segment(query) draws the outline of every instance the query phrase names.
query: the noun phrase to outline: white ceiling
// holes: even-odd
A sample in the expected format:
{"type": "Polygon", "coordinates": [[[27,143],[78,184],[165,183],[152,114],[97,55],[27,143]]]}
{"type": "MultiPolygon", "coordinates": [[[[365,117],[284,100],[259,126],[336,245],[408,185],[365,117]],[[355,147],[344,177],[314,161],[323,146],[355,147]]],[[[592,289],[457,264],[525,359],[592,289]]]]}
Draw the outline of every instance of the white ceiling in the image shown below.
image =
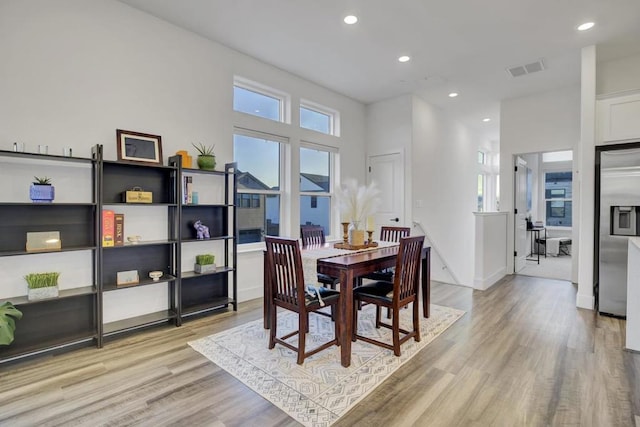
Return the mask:
{"type": "Polygon", "coordinates": [[[292,0],[119,0],[193,32],[365,103],[370,103],[408,93],[413,93],[445,110],[454,118],[490,139],[498,139],[500,100],[579,83],[580,48],[597,43],[599,59],[619,57],[640,52],[640,0],[292,0]],[[532,62],[543,59],[546,67],[545,71],[512,79],[505,68],[532,62]],[[597,26],[586,32],[576,32],[576,25],[593,20],[597,26]],[[341,20],[348,14],[358,15],[359,23],[349,26],[341,20]],[[412,57],[411,62],[399,63],[397,59],[403,53],[412,57]],[[461,95],[452,99],[446,95],[453,90],[461,95]],[[486,124],[480,120],[488,116],[493,120],[486,124]]]}

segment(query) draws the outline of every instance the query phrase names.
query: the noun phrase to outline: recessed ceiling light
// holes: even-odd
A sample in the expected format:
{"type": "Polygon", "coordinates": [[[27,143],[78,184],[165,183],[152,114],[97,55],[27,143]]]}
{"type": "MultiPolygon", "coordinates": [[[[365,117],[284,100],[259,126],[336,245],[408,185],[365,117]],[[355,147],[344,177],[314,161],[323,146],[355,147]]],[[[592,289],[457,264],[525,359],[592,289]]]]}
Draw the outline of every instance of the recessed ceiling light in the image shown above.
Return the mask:
{"type": "Polygon", "coordinates": [[[403,55],[405,56],[400,56],[398,59],[399,62],[408,62],[411,58],[409,56],[403,55]]]}
{"type": "Polygon", "coordinates": [[[344,18],[344,22],[349,25],[350,25],[354,24],[358,22],[358,18],[356,16],[352,15],[349,15],[344,18]]]}
{"type": "Polygon", "coordinates": [[[580,31],[585,31],[590,29],[595,25],[594,22],[587,22],[578,26],[577,29],[580,31]]]}
{"type": "Polygon", "coordinates": [[[483,118],[482,121],[485,122],[489,122],[492,120],[489,118],[483,118]]]}
{"type": "Polygon", "coordinates": [[[454,98],[458,96],[459,94],[456,92],[452,92],[448,94],[449,97],[454,98]]]}

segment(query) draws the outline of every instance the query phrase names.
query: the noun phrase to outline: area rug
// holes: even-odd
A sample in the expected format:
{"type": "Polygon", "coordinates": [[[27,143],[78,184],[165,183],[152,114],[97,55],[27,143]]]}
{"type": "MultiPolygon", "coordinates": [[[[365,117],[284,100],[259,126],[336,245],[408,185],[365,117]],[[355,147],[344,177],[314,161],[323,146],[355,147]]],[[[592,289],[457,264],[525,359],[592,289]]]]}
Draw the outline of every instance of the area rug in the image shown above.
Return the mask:
{"type": "MultiPolygon", "coordinates": [[[[264,330],[262,319],[251,322],[189,343],[191,347],[225,370],[305,426],[322,427],[330,426],[394,372],[464,315],[464,311],[432,304],[430,319],[420,318],[421,342],[410,340],[403,344],[401,357],[395,357],[392,351],[360,341],[352,343],[352,362],[349,368],[341,367],[339,347],[333,347],[305,359],[304,365],[296,365],[296,353],[278,344],[272,351],[268,349],[268,330],[264,330]]],[[[310,314],[310,331],[307,337],[307,350],[333,338],[334,326],[328,317],[310,314]]],[[[359,312],[358,329],[360,334],[391,343],[390,331],[385,328],[375,329],[375,306],[367,305],[359,312]]],[[[297,329],[297,314],[285,311],[278,313],[278,336],[297,329]]],[[[402,309],[401,314],[401,325],[408,329],[411,324],[411,309],[402,309]]]]}

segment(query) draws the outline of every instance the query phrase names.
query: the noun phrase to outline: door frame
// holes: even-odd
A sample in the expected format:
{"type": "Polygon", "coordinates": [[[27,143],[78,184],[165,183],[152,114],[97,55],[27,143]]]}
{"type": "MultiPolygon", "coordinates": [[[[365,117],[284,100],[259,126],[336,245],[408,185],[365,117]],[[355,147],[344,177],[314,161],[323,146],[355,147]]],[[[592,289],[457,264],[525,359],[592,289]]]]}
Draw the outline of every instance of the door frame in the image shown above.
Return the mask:
{"type": "MultiPolygon", "coordinates": [[[[401,167],[402,169],[400,174],[402,191],[400,192],[401,198],[401,202],[400,206],[401,212],[399,216],[400,220],[396,225],[410,226],[407,219],[410,215],[410,207],[407,206],[407,194],[411,194],[411,170],[407,166],[405,160],[404,150],[401,148],[392,150],[368,153],[366,159],[365,171],[367,184],[371,184],[371,176],[369,170],[371,163],[371,158],[376,157],[394,155],[399,155],[401,167]]],[[[377,229],[382,224],[377,224],[377,229]]]]}

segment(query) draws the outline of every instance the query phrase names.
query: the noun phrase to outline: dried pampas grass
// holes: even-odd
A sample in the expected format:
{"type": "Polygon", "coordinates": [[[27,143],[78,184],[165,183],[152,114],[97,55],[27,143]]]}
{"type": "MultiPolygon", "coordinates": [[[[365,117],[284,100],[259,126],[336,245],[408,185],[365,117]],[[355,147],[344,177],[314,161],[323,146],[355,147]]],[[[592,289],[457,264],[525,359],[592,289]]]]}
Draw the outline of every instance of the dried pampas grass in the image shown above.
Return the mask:
{"type": "Polygon", "coordinates": [[[346,179],[342,187],[336,190],[336,194],[342,222],[351,222],[358,229],[360,229],[367,217],[375,213],[380,203],[379,191],[374,181],[367,186],[358,186],[357,180],[351,179],[346,179]]]}

